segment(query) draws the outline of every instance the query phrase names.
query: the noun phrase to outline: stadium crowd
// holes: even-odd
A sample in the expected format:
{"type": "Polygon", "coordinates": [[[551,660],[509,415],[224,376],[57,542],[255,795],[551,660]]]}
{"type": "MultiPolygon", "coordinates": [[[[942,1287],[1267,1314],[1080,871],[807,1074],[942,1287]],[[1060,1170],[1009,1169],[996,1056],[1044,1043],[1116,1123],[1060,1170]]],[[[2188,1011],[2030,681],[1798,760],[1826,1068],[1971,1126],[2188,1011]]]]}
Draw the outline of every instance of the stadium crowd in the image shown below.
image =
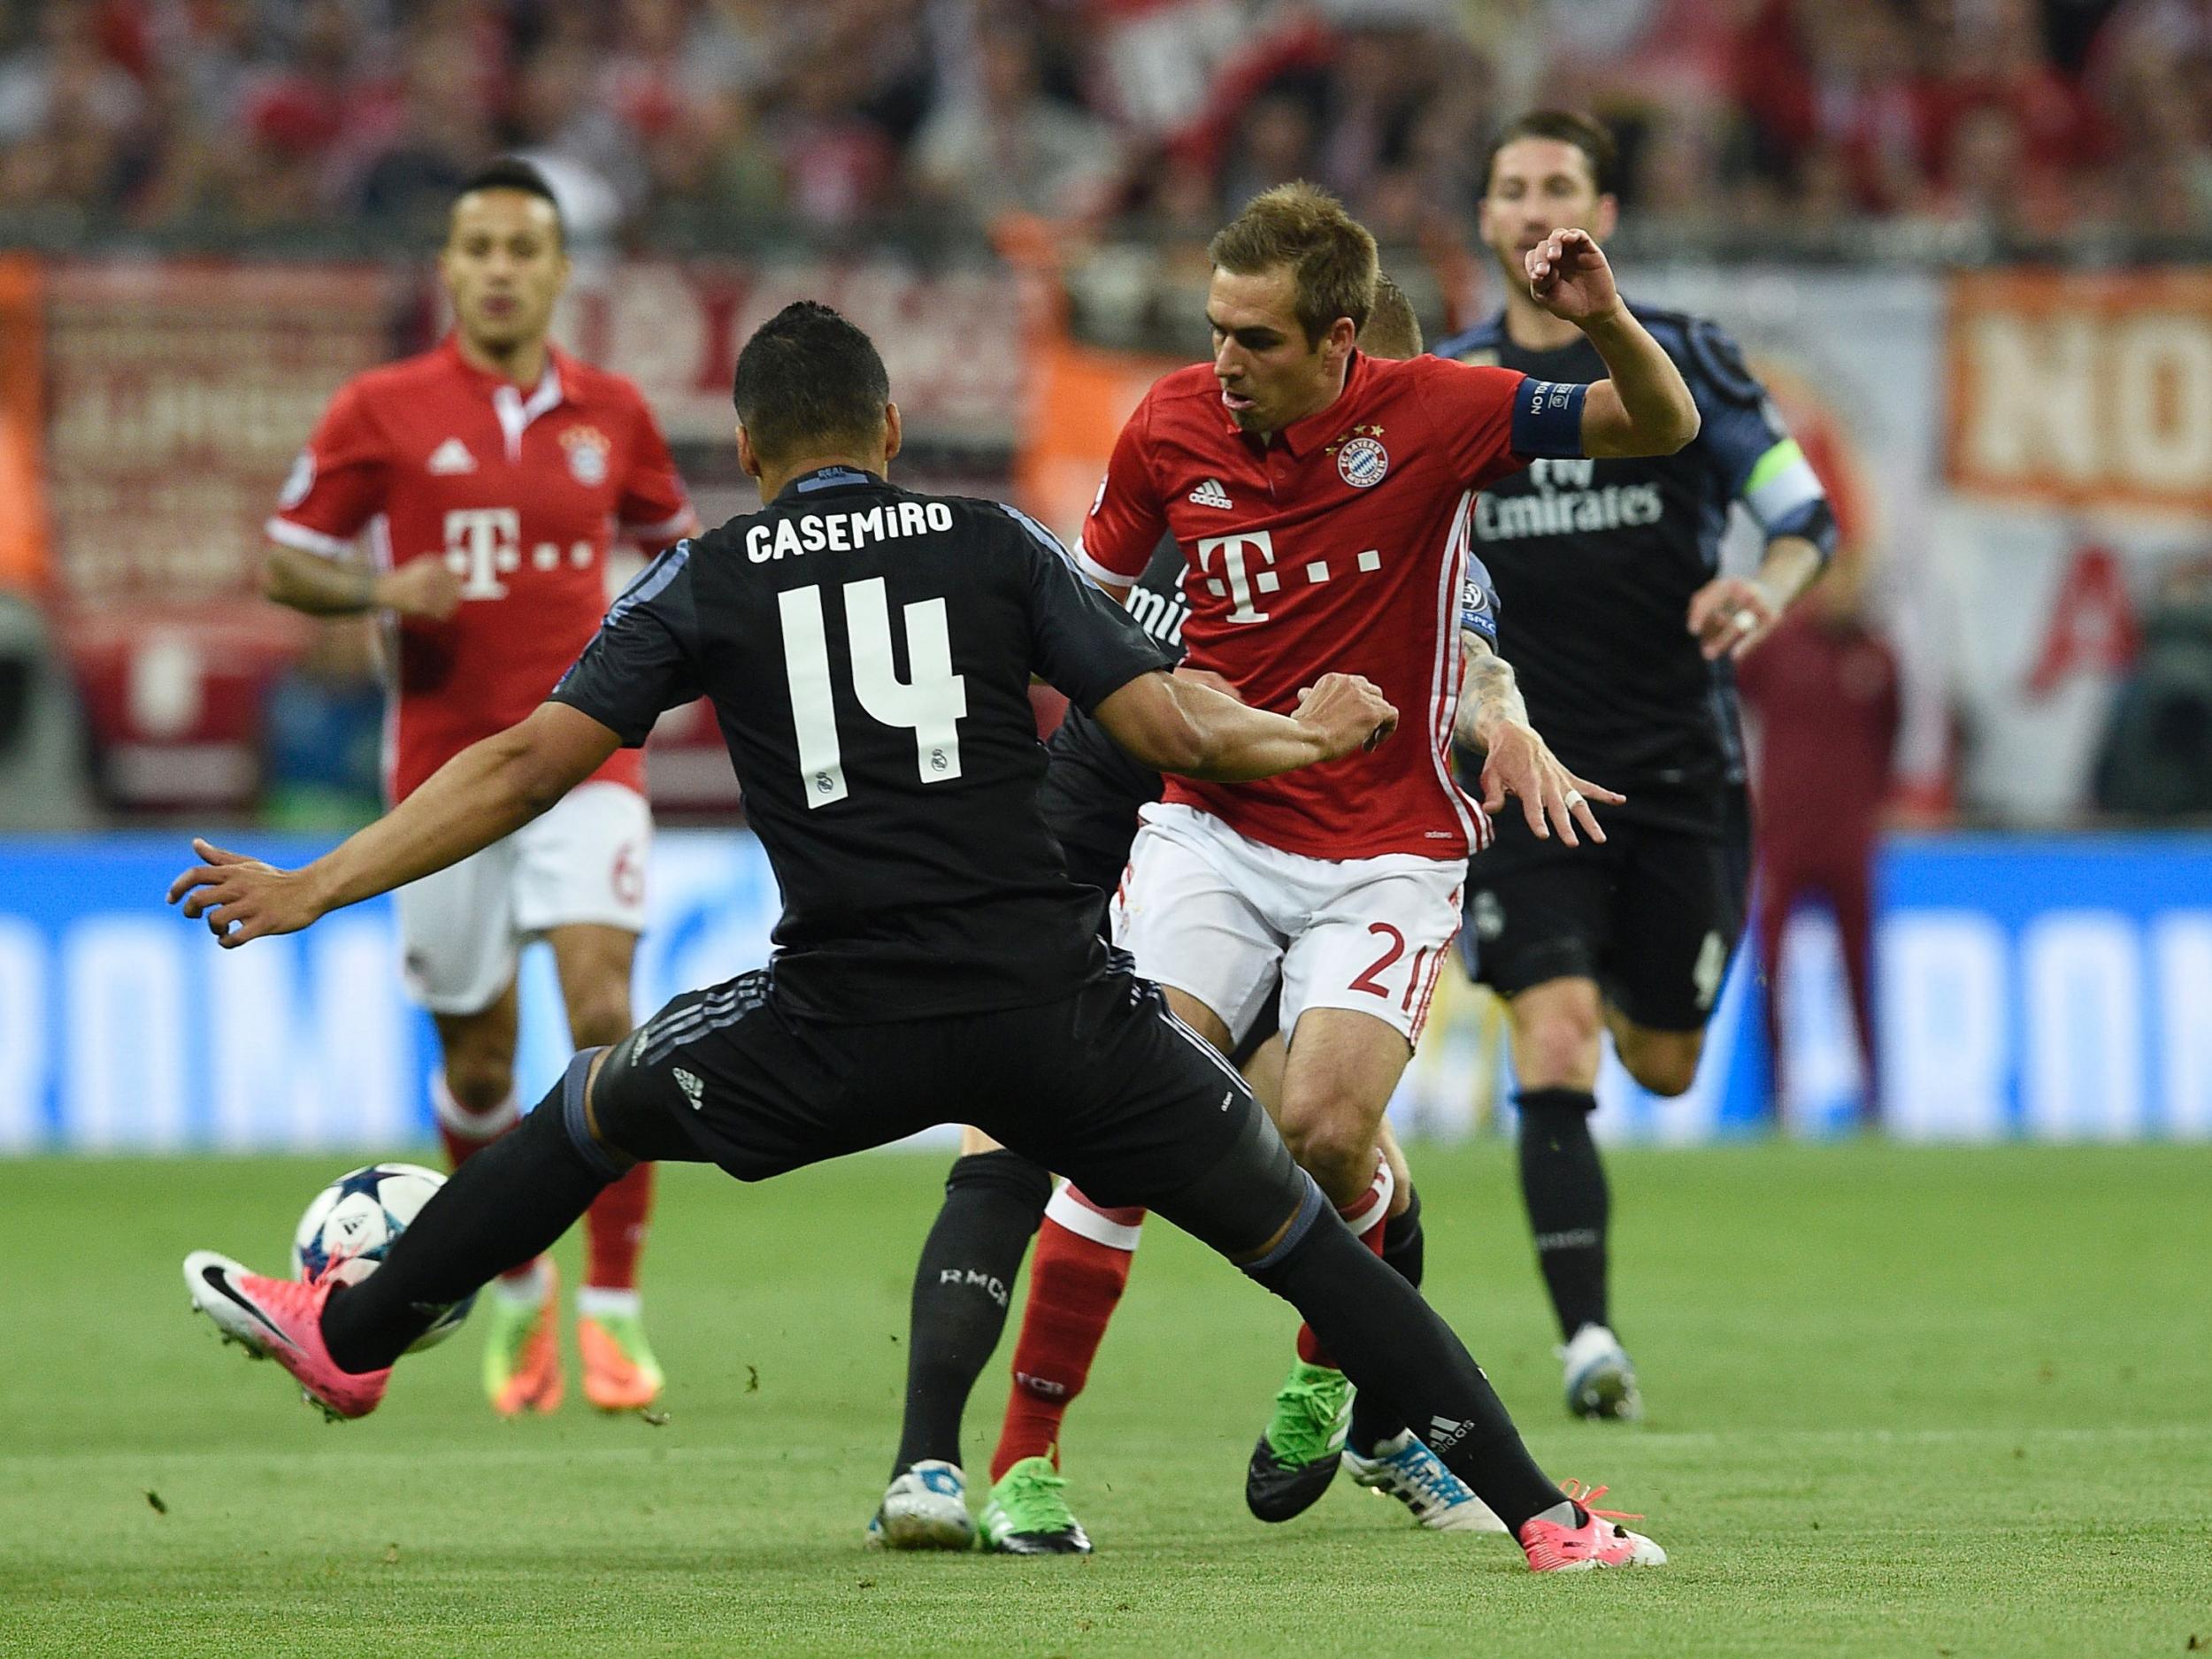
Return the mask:
{"type": "Polygon", "coordinates": [[[729,0],[18,0],[0,36],[0,230],[50,242],[122,232],[245,236],[350,223],[398,238],[442,211],[457,181],[495,150],[520,148],[558,173],[568,197],[611,233],[703,234],[773,222],[833,235],[895,219],[984,225],[1012,211],[1069,222],[1118,216],[1176,227],[1212,223],[1256,188],[1292,175],[1325,181],[1387,240],[1458,223],[1473,197],[1483,137],[1505,111],[1541,102],[1591,108],[1624,134],[1626,205],[1693,232],[1828,230],[1875,218],[1937,234],[2031,243],[2130,232],[2185,238],[2212,229],[2212,4],[2203,0],[822,0],[802,8],[729,0]]]}

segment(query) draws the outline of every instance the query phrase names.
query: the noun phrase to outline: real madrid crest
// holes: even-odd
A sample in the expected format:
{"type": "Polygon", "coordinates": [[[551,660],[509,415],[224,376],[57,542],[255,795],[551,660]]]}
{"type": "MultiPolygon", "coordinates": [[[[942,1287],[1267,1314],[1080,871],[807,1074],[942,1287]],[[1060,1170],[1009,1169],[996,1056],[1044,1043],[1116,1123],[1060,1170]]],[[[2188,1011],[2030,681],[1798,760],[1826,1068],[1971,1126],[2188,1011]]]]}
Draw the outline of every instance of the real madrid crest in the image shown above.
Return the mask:
{"type": "Polygon", "coordinates": [[[1390,464],[1388,453],[1380,441],[1381,427],[1378,426],[1357,427],[1334,448],[1339,472],[1347,484],[1356,488],[1368,488],[1379,482],[1386,474],[1390,464]]]}
{"type": "Polygon", "coordinates": [[[580,425],[570,427],[562,433],[559,440],[565,449],[572,476],[580,485],[593,488],[606,482],[609,468],[610,441],[595,427],[580,425]]]}

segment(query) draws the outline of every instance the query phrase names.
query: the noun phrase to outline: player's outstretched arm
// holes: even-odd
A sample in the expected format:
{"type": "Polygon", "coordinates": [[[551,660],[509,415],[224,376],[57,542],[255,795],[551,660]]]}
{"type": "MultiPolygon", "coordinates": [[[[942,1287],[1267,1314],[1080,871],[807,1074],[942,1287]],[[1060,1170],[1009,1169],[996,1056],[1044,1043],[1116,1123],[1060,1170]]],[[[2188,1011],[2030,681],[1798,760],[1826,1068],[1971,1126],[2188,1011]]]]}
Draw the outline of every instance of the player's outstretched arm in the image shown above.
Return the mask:
{"type": "Polygon", "coordinates": [[[189,918],[203,918],[227,949],[258,937],[299,931],[326,914],[442,869],[506,836],[547,810],[599,767],[620,744],[617,734],[594,718],[562,703],[546,703],[513,726],[461,750],[396,807],[312,864],[285,871],[196,839],[194,848],[204,862],[178,876],[167,895],[189,918]]]}
{"type": "Polygon", "coordinates": [[[1588,388],[1581,419],[1584,454],[1593,457],[1632,457],[1671,454],[1696,437],[1701,419],[1686,382],[1671,357],[1621,302],[1609,265],[1594,239],[1585,230],[1559,230],[1526,254],[1525,262],[1532,296],[1545,310],[1579,326],[1599,352],[1611,377],[1588,388]]]}
{"type": "Polygon", "coordinates": [[[1302,693],[1297,708],[1288,717],[1258,710],[1189,678],[1161,671],[1141,675],[1099,702],[1093,714],[1118,745],[1146,766],[1210,781],[1242,781],[1269,777],[1374,747],[1394,731],[1398,713],[1371,682],[1356,675],[1328,673],[1302,693]]]}
{"type": "Polygon", "coordinates": [[[1566,846],[1578,846],[1577,825],[1596,842],[1607,839],[1590,806],[1593,800],[1618,804],[1626,797],[1604,787],[1575,776],[1558,761],[1530,721],[1512,668],[1479,633],[1462,630],[1467,662],[1455,726],[1455,740],[1486,756],[1481,778],[1484,810],[1494,815],[1503,810],[1508,795],[1519,799],[1529,827],[1539,838],[1548,838],[1554,825],[1566,846]]]}

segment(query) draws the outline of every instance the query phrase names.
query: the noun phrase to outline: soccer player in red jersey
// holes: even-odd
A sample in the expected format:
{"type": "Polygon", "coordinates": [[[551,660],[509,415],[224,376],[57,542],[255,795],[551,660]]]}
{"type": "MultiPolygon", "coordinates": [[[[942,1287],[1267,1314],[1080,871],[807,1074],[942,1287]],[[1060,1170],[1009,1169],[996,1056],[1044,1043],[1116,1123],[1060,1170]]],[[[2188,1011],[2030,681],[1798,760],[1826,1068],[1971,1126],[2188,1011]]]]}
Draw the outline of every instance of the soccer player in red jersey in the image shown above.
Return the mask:
{"type": "MultiPolygon", "coordinates": [[[[1397,745],[1258,783],[1224,785],[1171,778],[1163,803],[1147,809],[1113,910],[1116,936],[1186,1023],[1225,1052],[1234,1047],[1279,980],[1281,1023],[1291,1041],[1280,1089],[1280,1127],[1293,1151],[1356,1230],[1379,1243],[1392,1180],[1376,1147],[1383,1111],[1418,1034],[1459,916],[1467,856],[1488,840],[1487,811],[1517,795],[1535,833],[1601,836],[1588,802],[1619,798],[1561,768],[1532,729],[1487,697],[1460,703],[1466,654],[1461,614],[1475,492],[1539,457],[1670,453],[1696,434],[1697,410],[1678,369],[1620,302],[1607,260],[1586,232],[1563,228],[1528,254],[1525,276],[1540,304],[1585,330],[1611,373],[1586,388],[1428,358],[1379,361],[1355,346],[1377,285],[1374,240],[1328,196],[1302,183],[1264,192],[1214,239],[1208,309],[1216,356],[1158,381],[1123,429],[1076,554],[1087,573],[1118,595],[1136,581],[1163,533],[1174,535],[1186,557],[1187,667],[1217,674],[1255,708],[1289,709],[1320,662],[1338,662],[1371,680],[1402,712],[1397,745]],[[1480,808],[1453,782],[1449,747],[1455,725],[1488,754],[1480,808]]],[[[1055,1472],[1068,1376],[1087,1371],[1113,1299],[1055,1304],[1033,1283],[983,1532],[1001,1550],[1055,1550],[1080,1539],[1055,1472]]],[[[1337,1470],[1350,1417],[1351,1387],[1309,1331],[1300,1333],[1300,1356],[1248,1471],[1247,1502],[1262,1519],[1288,1519],[1317,1500],[1337,1470]]],[[[1432,1425],[1401,1425],[1368,1449],[1378,1465],[1402,1458],[1404,1479],[1437,1480],[1432,1425]]]]}
{"type": "MultiPolygon", "coordinates": [[[[450,757],[534,710],[595,634],[605,609],[611,534],[654,552],[696,529],[696,519],[657,424],[632,383],[563,354],[547,340],[553,308],[570,272],[556,199],[534,168],[504,160],[479,173],[456,199],[439,270],[456,317],[454,332],[431,352],[365,373],[340,389],[298,460],[270,521],[266,592],[276,601],[317,616],[382,612],[392,658],[386,762],[388,799],[399,803],[450,757]],[[373,562],[349,557],[365,530],[373,562]]],[[[513,1082],[518,947],[540,935],[552,947],[573,1041],[581,1048],[614,1041],[631,1026],[630,981],[651,828],[640,750],[620,750],[546,816],[496,845],[400,891],[397,901],[409,993],[433,1013],[443,1054],[429,1086],[446,1150],[456,1165],[517,1122],[513,1082]]],[[[588,1215],[588,1268],[578,1305],[586,1396],[609,1411],[649,1405],[664,1380],[641,1323],[635,1272],[651,1199],[651,1165],[641,1164],[596,1200],[588,1215]]],[[[506,1276],[487,1301],[486,1393],[501,1416],[555,1410],[564,1394],[554,1269],[543,1257],[506,1276]]]]}

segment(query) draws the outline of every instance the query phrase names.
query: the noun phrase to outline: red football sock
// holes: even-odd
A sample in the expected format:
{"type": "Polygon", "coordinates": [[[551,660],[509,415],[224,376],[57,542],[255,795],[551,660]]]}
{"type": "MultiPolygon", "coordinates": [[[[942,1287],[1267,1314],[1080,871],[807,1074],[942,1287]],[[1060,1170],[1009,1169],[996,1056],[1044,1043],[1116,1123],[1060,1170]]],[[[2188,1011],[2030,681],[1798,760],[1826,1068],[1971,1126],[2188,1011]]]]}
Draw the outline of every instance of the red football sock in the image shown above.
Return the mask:
{"type": "MultiPolygon", "coordinates": [[[[1376,1174],[1368,1189],[1351,1205],[1339,1207],[1339,1213],[1359,1238],[1379,1257],[1382,1254],[1388,1211],[1394,1191],[1394,1177],[1387,1162],[1378,1151],[1376,1174]]],[[[1296,1336],[1296,1350],[1301,1360],[1311,1364],[1340,1370],[1308,1325],[1302,1324],[1296,1336]]]]}
{"type": "MultiPolygon", "coordinates": [[[[457,1170],[472,1156],[511,1131],[520,1121],[520,1105],[512,1093],[488,1111],[471,1112],[454,1097],[442,1068],[430,1076],[430,1094],[440,1137],[451,1168],[457,1170]]],[[[534,1258],[500,1276],[511,1284],[531,1279],[538,1271],[539,1258],[534,1258]]]]}
{"type": "Polygon", "coordinates": [[[640,1163],[602,1191],[586,1213],[587,1262],[584,1286],[596,1289],[635,1290],[637,1280],[637,1266],[646,1237],[654,1190],[654,1164],[640,1163]]]}
{"type": "Polygon", "coordinates": [[[1026,1457],[1049,1455],[1056,1467],[1062,1421],[1069,1403],[1081,1392],[1105,1330],[1127,1282],[1144,1213],[1141,1208],[1101,1209],[1064,1184],[1049,1203],[1032,1256],[1027,1303],[1013,1359],[1013,1382],[1001,1436],[989,1469],[995,1483],[1014,1463],[1026,1457]]]}

